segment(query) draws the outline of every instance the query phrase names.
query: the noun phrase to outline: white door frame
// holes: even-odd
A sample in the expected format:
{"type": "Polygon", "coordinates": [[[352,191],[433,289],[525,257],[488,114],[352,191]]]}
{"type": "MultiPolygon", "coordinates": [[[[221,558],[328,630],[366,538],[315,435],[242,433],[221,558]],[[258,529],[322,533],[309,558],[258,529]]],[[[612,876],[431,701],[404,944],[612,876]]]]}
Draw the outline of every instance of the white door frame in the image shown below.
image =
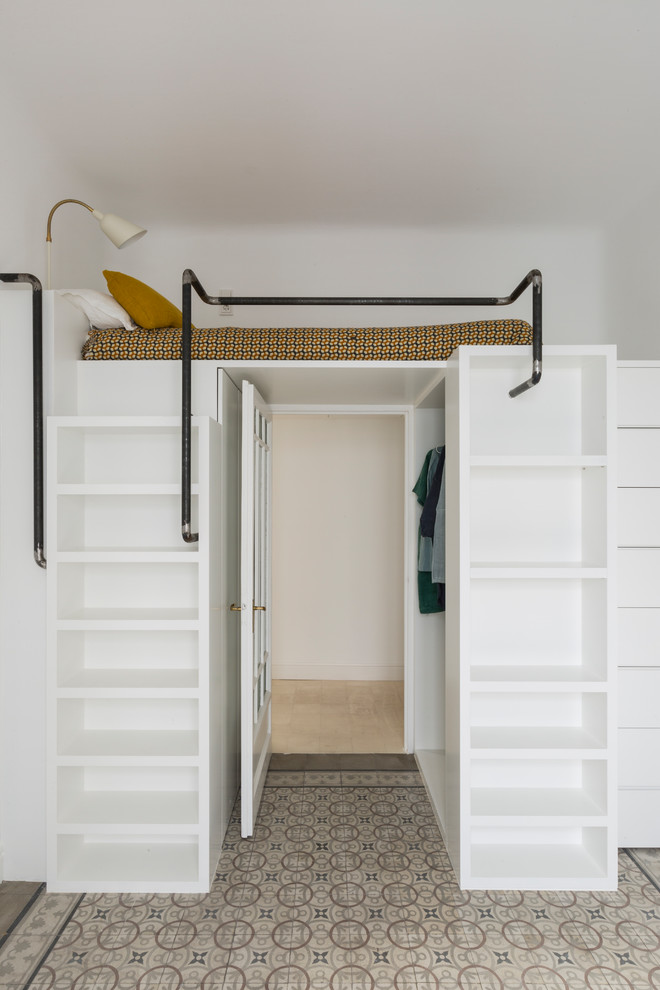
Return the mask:
{"type": "Polygon", "coordinates": [[[410,405],[357,405],[269,404],[273,416],[282,415],[380,415],[402,416],[404,421],[404,492],[411,496],[404,498],[404,517],[402,521],[404,536],[404,633],[403,640],[404,662],[404,751],[409,754],[414,753],[415,736],[414,727],[414,618],[416,605],[417,543],[417,503],[411,493],[416,480],[413,476],[414,468],[414,407],[410,405]]]}

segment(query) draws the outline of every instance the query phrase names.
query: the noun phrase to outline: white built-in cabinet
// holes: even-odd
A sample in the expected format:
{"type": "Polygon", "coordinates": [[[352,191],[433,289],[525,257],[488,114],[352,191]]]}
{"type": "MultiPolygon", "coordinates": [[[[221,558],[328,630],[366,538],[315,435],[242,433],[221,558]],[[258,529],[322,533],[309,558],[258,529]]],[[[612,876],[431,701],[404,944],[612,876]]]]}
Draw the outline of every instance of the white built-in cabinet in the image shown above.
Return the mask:
{"type": "Polygon", "coordinates": [[[618,370],[618,441],[619,457],[618,480],[618,528],[619,584],[618,588],[619,674],[619,744],[620,762],[619,785],[619,842],[621,846],[660,847],[660,620],[660,362],[620,362],[618,370]]]}
{"type": "Polygon", "coordinates": [[[545,348],[542,383],[513,400],[507,392],[530,374],[526,348],[462,348],[449,359],[446,387],[447,579],[445,829],[449,853],[463,888],[609,889],[616,887],[615,769],[616,725],[613,703],[613,626],[614,480],[612,465],[614,429],[614,350],[607,347],[545,348]]]}
{"type": "Polygon", "coordinates": [[[211,507],[219,492],[220,425],[205,416],[193,419],[193,527],[200,530],[200,542],[185,545],[180,536],[180,422],[176,417],[51,417],[48,427],[48,814],[48,883],[50,891],[207,891],[217,862],[227,818],[220,757],[221,707],[217,652],[221,550],[219,545],[220,515],[211,507]]]}
{"type": "Polygon", "coordinates": [[[235,733],[222,734],[236,712],[237,680],[228,692],[216,670],[236,653],[237,633],[228,604],[240,600],[222,575],[237,572],[238,503],[237,428],[226,434],[229,414],[239,423],[238,391],[228,378],[252,380],[276,412],[366,405],[407,415],[406,491],[411,492],[417,473],[412,463],[414,443],[435,444],[443,404],[446,418],[447,570],[445,658],[438,615],[412,618],[416,544],[414,495],[407,516],[406,737],[414,746],[462,888],[613,889],[616,885],[616,773],[614,529],[615,351],[611,347],[546,347],[542,382],[514,400],[507,392],[530,374],[529,348],[459,348],[444,367],[438,364],[257,362],[219,372],[212,362],[196,362],[197,390],[210,416],[218,377],[218,423],[204,416],[194,418],[193,527],[201,532],[199,544],[184,545],[179,529],[180,419],[103,415],[140,396],[141,405],[173,403],[172,362],[88,362],[79,367],[79,416],[50,420],[48,448],[49,718],[48,882],[51,890],[205,891],[227,826],[227,804],[218,791],[235,733]],[[118,396],[117,373],[144,387],[118,396]],[[232,647],[221,631],[233,630],[232,647]]]}

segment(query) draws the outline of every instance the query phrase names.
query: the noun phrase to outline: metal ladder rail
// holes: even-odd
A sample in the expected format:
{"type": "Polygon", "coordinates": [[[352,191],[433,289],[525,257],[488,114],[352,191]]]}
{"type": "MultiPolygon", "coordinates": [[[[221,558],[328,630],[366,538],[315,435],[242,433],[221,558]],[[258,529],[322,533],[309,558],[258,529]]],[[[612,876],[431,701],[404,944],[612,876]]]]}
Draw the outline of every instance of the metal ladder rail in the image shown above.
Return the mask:
{"type": "MultiPolygon", "coordinates": [[[[515,397],[537,385],[542,376],[542,276],[540,270],[532,269],[507,297],[296,297],[274,296],[249,297],[231,296],[231,306],[424,306],[428,307],[497,306],[509,305],[517,300],[528,286],[532,285],[532,326],[533,332],[532,355],[532,372],[531,377],[509,392],[510,397],[515,397]]],[[[187,543],[197,542],[199,534],[192,532],[191,521],[191,409],[192,405],[191,360],[192,327],[191,320],[193,287],[201,300],[209,305],[222,305],[227,303],[227,296],[212,296],[208,294],[193,271],[186,268],[182,278],[182,449],[182,470],[181,527],[183,540],[187,543]]]]}
{"type": "Polygon", "coordinates": [[[42,287],[41,282],[33,275],[25,273],[0,273],[0,281],[8,283],[29,283],[32,289],[32,338],[33,398],[33,550],[35,562],[42,568],[46,568],[47,564],[44,554],[44,449],[43,426],[43,356],[42,351],[43,329],[42,287]]]}

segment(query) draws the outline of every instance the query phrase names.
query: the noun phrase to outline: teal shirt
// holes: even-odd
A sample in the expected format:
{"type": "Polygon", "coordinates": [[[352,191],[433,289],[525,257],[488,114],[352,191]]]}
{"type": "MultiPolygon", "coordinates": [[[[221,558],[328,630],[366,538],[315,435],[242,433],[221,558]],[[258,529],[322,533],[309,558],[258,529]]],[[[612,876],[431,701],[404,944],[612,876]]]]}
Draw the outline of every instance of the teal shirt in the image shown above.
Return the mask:
{"type": "MultiPolygon", "coordinates": [[[[420,613],[425,614],[435,613],[445,611],[438,601],[438,584],[432,581],[431,567],[432,559],[432,541],[427,537],[422,537],[421,530],[418,529],[418,596],[420,613]],[[431,544],[430,553],[427,541],[431,544]]],[[[435,472],[432,468],[437,468],[438,458],[437,450],[433,449],[427,453],[422,469],[413,490],[419,504],[423,506],[426,500],[431,481],[435,472]]]]}

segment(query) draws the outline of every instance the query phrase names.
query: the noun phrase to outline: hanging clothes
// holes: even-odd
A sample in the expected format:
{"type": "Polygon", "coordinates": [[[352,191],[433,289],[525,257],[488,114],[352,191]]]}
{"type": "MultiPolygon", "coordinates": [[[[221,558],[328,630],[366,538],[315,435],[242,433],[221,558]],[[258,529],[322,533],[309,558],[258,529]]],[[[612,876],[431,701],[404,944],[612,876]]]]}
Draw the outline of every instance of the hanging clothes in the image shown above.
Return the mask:
{"type": "Polygon", "coordinates": [[[424,614],[445,611],[444,556],[444,522],[445,518],[444,497],[444,471],[445,447],[437,447],[427,453],[422,469],[413,490],[422,509],[418,534],[418,595],[420,612],[424,614]],[[434,575],[442,573],[442,581],[436,580],[434,575]]]}

